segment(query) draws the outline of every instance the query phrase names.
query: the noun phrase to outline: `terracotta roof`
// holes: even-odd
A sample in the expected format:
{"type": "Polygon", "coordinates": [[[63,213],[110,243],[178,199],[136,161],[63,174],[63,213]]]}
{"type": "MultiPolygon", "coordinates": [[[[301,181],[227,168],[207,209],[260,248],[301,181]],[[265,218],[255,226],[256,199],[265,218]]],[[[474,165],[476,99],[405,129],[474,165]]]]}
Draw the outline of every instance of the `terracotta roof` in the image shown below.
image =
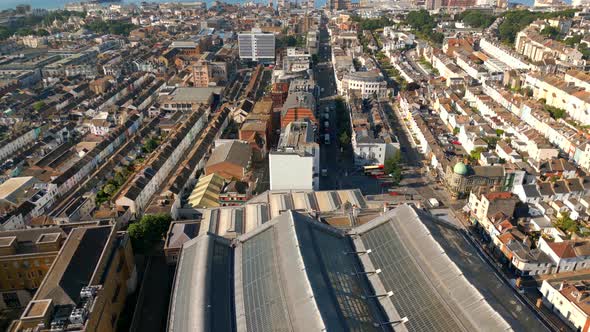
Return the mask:
{"type": "Polygon", "coordinates": [[[508,232],[507,232],[498,236],[498,238],[503,244],[507,244],[511,241],[517,241],[517,240],[512,233],[508,232]]]}
{"type": "Polygon", "coordinates": [[[509,199],[512,197],[512,193],[508,192],[492,192],[484,195],[490,201],[498,199],[509,199]]]}
{"type": "Polygon", "coordinates": [[[558,257],[563,258],[573,258],[577,257],[577,256],[572,245],[568,242],[550,242],[552,243],[548,243],[548,245],[554,252],[558,257]]]}

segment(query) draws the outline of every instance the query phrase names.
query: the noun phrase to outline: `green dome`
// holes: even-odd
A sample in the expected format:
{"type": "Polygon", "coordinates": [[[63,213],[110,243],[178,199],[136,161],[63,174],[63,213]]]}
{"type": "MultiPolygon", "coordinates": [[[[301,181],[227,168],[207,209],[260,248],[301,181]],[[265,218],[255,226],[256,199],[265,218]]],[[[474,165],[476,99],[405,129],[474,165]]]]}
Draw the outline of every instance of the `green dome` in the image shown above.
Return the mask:
{"type": "Polygon", "coordinates": [[[458,162],[454,167],[453,169],[454,173],[458,174],[459,175],[467,175],[468,171],[467,166],[462,162],[458,162]]]}

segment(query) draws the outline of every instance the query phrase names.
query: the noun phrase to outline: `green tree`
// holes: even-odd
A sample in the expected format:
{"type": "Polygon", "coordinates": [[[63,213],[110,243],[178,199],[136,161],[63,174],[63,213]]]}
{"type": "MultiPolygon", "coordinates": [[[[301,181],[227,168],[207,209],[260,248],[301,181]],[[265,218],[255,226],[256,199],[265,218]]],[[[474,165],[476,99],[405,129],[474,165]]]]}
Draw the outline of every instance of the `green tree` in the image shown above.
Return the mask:
{"type": "Polygon", "coordinates": [[[101,205],[103,203],[109,200],[109,195],[105,194],[103,190],[99,190],[97,193],[95,201],[97,205],[101,205]]]}
{"type": "Polygon", "coordinates": [[[342,131],[342,132],[339,137],[340,144],[343,146],[346,146],[350,144],[350,138],[347,132],[348,131],[342,131]]]}
{"type": "Polygon", "coordinates": [[[503,15],[504,19],[498,29],[500,40],[506,43],[512,44],[515,40],[516,34],[535,20],[538,19],[545,19],[563,16],[566,17],[572,17],[578,9],[569,9],[567,10],[552,12],[533,12],[526,10],[514,10],[508,11],[503,15]]]}
{"type": "Polygon", "coordinates": [[[544,107],[545,111],[549,112],[552,118],[557,119],[565,118],[567,116],[567,112],[565,110],[555,107],[548,105],[544,105],[544,107]]]}
{"type": "Polygon", "coordinates": [[[21,36],[25,36],[34,35],[34,31],[30,28],[28,27],[25,27],[21,28],[16,31],[16,35],[21,36]]]}
{"type": "Polygon", "coordinates": [[[579,230],[579,225],[575,220],[571,219],[569,213],[563,213],[561,217],[557,219],[555,223],[556,227],[567,233],[574,234],[572,233],[577,233],[579,230]]]}
{"type": "Polygon", "coordinates": [[[480,154],[488,149],[482,147],[478,147],[470,152],[470,156],[472,160],[479,160],[481,156],[482,155],[480,154]]]}
{"type": "Polygon", "coordinates": [[[152,138],[149,138],[145,143],[143,147],[143,150],[145,153],[149,153],[155,150],[158,146],[158,142],[152,138]]]}
{"type": "Polygon", "coordinates": [[[545,36],[546,36],[551,39],[552,39],[556,40],[560,33],[560,31],[558,28],[551,26],[546,26],[540,33],[545,36]]]}
{"type": "Polygon", "coordinates": [[[410,25],[414,29],[418,30],[423,31],[431,30],[437,26],[434,20],[430,15],[429,12],[424,9],[422,9],[418,11],[412,11],[407,15],[406,19],[406,23],[410,25]]]}
{"type": "Polygon", "coordinates": [[[112,21],[106,22],[102,20],[95,20],[85,25],[85,28],[95,33],[100,34],[111,34],[122,35],[127,36],[132,30],[136,28],[136,26],[128,22],[112,21]]]}
{"type": "Polygon", "coordinates": [[[110,196],[111,195],[112,195],[117,191],[117,187],[113,184],[110,183],[106,185],[103,188],[104,193],[110,196]]]}
{"type": "Polygon", "coordinates": [[[576,34],[578,35],[574,35],[568,38],[563,40],[564,44],[571,47],[575,46],[575,45],[580,43],[583,37],[583,35],[581,34],[576,34]]]}
{"type": "Polygon", "coordinates": [[[126,176],[120,172],[117,172],[114,177],[114,182],[119,186],[120,186],[125,182],[126,178],[126,176]]]}
{"type": "Polygon", "coordinates": [[[12,32],[6,27],[0,26],[0,40],[5,40],[9,38],[12,34],[12,32]]]}
{"type": "Polygon", "coordinates": [[[486,13],[482,11],[476,10],[467,10],[458,15],[457,19],[461,20],[464,23],[474,28],[487,28],[494,22],[496,18],[494,15],[486,13]]]}
{"type": "MultiPolygon", "coordinates": [[[[319,58],[317,54],[313,54],[311,58],[312,58],[312,62],[315,66],[316,65],[319,63],[319,58]]],[[[272,85],[268,85],[269,87],[272,85]]]]}
{"type": "Polygon", "coordinates": [[[33,107],[33,110],[37,111],[37,112],[41,110],[45,105],[45,102],[43,101],[38,101],[34,103],[32,107],[33,107]]]}
{"type": "Polygon", "coordinates": [[[384,170],[385,174],[392,176],[392,182],[396,185],[400,183],[402,179],[402,169],[403,171],[402,162],[402,158],[401,151],[398,150],[393,156],[385,160],[384,165],[384,170]]]}
{"type": "Polygon", "coordinates": [[[140,220],[133,223],[128,227],[128,232],[131,239],[134,250],[140,253],[144,253],[151,249],[155,244],[161,240],[167,231],[172,219],[169,214],[157,214],[153,215],[145,215],[140,220]]]}

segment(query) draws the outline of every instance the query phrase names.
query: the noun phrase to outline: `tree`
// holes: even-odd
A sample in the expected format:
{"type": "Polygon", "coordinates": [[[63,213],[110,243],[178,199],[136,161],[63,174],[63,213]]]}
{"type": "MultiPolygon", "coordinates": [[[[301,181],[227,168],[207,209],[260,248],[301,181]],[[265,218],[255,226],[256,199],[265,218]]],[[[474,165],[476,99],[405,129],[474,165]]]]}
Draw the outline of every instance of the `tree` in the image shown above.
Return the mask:
{"type": "Polygon", "coordinates": [[[105,193],[110,196],[110,195],[114,194],[117,190],[117,187],[113,184],[110,183],[106,185],[103,188],[104,193],[105,193]]]}
{"type": "Polygon", "coordinates": [[[350,144],[350,138],[346,130],[345,130],[340,134],[339,139],[340,143],[342,146],[346,146],[350,144]]]}
{"type": "Polygon", "coordinates": [[[34,33],[38,36],[49,36],[50,34],[47,30],[43,29],[39,29],[34,33]]]}
{"type": "Polygon", "coordinates": [[[574,47],[575,45],[580,43],[583,37],[583,35],[581,34],[576,34],[578,35],[574,35],[564,40],[563,39],[563,43],[570,47],[574,47]]]}
{"type": "Polygon", "coordinates": [[[515,10],[506,12],[503,16],[504,18],[498,29],[500,40],[506,43],[512,44],[515,40],[516,34],[535,20],[538,19],[545,19],[563,16],[568,17],[573,17],[577,9],[569,9],[567,10],[552,12],[531,12],[527,10],[515,10]]]}
{"type": "Polygon", "coordinates": [[[462,21],[469,26],[475,28],[487,28],[494,22],[496,18],[494,15],[486,13],[482,11],[476,10],[467,10],[459,14],[457,18],[462,21]]]}
{"type": "Polygon", "coordinates": [[[392,181],[394,185],[398,185],[402,179],[402,159],[401,152],[398,150],[393,156],[385,160],[384,165],[384,170],[385,174],[392,176],[392,181]]]}
{"type": "Polygon", "coordinates": [[[133,247],[136,252],[144,253],[153,247],[157,242],[161,240],[167,231],[172,219],[172,217],[168,214],[156,214],[154,215],[145,215],[139,220],[129,226],[128,231],[130,238],[131,238],[133,247]]]}
{"type": "Polygon", "coordinates": [[[482,147],[478,147],[470,152],[470,155],[471,159],[475,160],[479,160],[481,156],[481,153],[487,150],[487,149],[482,147]]]}
{"type": "Polygon", "coordinates": [[[569,213],[563,213],[561,217],[557,219],[555,223],[557,228],[558,228],[567,233],[573,234],[579,231],[579,227],[578,223],[574,220],[570,218],[569,213]]]}
{"type": "Polygon", "coordinates": [[[143,147],[143,151],[147,153],[149,153],[155,150],[158,146],[158,142],[156,141],[152,138],[151,138],[147,140],[143,147]]]}
{"type": "MultiPolygon", "coordinates": [[[[312,58],[312,62],[315,66],[316,65],[319,63],[319,58],[317,54],[313,54],[311,58],[312,58]]],[[[269,88],[272,85],[268,85],[269,88]]]]}
{"type": "Polygon", "coordinates": [[[95,201],[97,205],[101,205],[103,203],[109,200],[109,195],[105,194],[103,190],[99,190],[97,193],[95,201]]]}
{"type": "Polygon", "coordinates": [[[33,110],[38,112],[39,111],[45,106],[45,102],[43,101],[37,101],[39,102],[35,102],[32,107],[33,107],[33,110]]]}
{"type": "Polygon", "coordinates": [[[555,39],[554,40],[559,36],[560,32],[561,31],[557,28],[552,26],[546,26],[540,33],[545,36],[546,36],[551,39],[555,39]]]}
{"type": "Polygon", "coordinates": [[[100,34],[110,34],[123,35],[127,36],[131,31],[137,27],[129,22],[111,21],[106,22],[102,20],[95,20],[85,25],[85,28],[95,33],[100,34]]]}
{"type": "Polygon", "coordinates": [[[432,30],[436,25],[433,18],[430,16],[429,12],[424,9],[417,11],[412,11],[407,15],[406,19],[406,23],[416,30],[425,31],[432,30]]]}
{"type": "Polygon", "coordinates": [[[565,118],[567,114],[567,113],[565,110],[555,107],[547,105],[544,105],[544,109],[548,112],[550,113],[551,117],[557,120],[558,119],[565,118]]]}
{"type": "Polygon", "coordinates": [[[119,186],[120,186],[125,182],[126,178],[126,176],[120,172],[117,172],[114,177],[114,182],[119,186]]]}

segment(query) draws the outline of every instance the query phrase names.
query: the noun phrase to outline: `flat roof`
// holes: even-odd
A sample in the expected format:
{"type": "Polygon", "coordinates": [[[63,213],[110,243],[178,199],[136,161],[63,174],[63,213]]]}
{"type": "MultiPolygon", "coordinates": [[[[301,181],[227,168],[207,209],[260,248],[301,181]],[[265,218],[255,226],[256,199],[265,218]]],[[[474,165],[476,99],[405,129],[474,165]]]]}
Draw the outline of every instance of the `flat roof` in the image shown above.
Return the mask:
{"type": "Polygon", "coordinates": [[[31,176],[26,177],[17,177],[11,178],[6,181],[0,185],[0,199],[6,199],[10,196],[16,191],[27,184],[35,178],[31,176]]]}
{"type": "Polygon", "coordinates": [[[174,102],[207,102],[212,94],[219,94],[223,91],[224,87],[179,87],[174,90],[171,95],[174,102]]]}

